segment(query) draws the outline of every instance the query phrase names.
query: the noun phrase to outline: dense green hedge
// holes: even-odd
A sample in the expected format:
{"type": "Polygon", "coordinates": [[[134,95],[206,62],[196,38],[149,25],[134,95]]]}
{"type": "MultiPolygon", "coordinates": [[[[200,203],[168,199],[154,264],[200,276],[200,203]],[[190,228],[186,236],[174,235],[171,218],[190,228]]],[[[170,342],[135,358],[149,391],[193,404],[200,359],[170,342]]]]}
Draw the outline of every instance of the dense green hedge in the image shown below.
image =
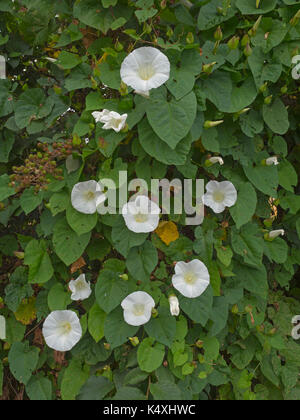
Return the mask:
{"type": "Polygon", "coordinates": [[[300,289],[295,275],[300,264],[300,202],[297,169],[300,162],[299,111],[299,84],[295,67],[300,44],[299,0],[206,0],[202,1],[152,0],[0,0],[0,54],[6,58],[6,79],[0,80],[0,220],[1,228],[0,327],[0,399],[210,399],[235,400],[300,399],[299,369],[300,365],[300,344],[291,337],[292,318],[300,313],[300,289]],[[128,180],[135,178],[188,178],[231,182],[239,192],[236,204],[220,214],[206,206],[204,222],[198,226],[185,226],[184,215],[162,215],[161,220],[173,222],[150,234],[134,233],[126,227],[122,215],[79,214],[71,205],[71,192],[75,183],[104,178],[118,179],[119,170],[128,171],[128,180]],[[142,46],[157,48],[168,57],[172,67],[169,80],[145,98],[120,81],[120,66],[129,53],[142,46]],[[42,324],[51,311],[71,309],[79,316],[83,334],[78,344],[66,353],[55,352],[44,343],[42,324]],[[199,259],[207,266],[211,284],[201,296],[188,299],[171,286],[175,262],[199,259]],[[150,321],[139,328],[125,323],[120,304],[126,296],[137,290],[146,291],[154,299],[156,308],[150,321]],[[128,115],[127,127],[119,132],[104,129],[91,113],[104,109],[128,115]],[[90,297],[82,301],[72,301],[68,283],[83,272],[93,288],[90,297]],[[168,299],[170,291],[179,296],[180,316],[171,316],[168,299]],[[269,231],[285,230],[284,236],[270,240],[269,231]],[[224,165],[207,161],[213,156],[222,157],[224,165]],[[276,157],[279,164],[267,165],[269,157],[276,157]]]}

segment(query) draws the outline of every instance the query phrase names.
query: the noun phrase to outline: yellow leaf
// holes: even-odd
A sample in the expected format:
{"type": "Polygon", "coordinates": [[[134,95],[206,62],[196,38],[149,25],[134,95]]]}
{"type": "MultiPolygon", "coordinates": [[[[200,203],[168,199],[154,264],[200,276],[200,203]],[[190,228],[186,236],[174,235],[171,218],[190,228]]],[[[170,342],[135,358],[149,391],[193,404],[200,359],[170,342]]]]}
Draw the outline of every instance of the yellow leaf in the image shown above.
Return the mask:
{"type": "Polygon", "coordinates": [[[164,221],[160,222],[158,227],[155,232],[156,232],[160,239],[167,245],[168,245],[172,242],[178,240],[179,236],[178,230],[176,224],[171,221],[164,221]]]}
{"type": "Polygon", "coordinates": [[[22,324],[27,325],[31,324],[36,318],[36,316],[35,297],[31,297],[27,299],[23,299],[22,303],[19,306],[15,314],[16,319],[22,323],[22,324]]]}

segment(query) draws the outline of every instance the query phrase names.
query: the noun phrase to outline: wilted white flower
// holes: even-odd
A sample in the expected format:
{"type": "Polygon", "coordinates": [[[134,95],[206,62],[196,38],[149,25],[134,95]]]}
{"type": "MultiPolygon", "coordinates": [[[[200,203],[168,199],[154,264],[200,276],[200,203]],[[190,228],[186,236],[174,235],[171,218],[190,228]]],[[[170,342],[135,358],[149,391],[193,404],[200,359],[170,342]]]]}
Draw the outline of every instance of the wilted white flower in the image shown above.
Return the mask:
{"type": "Polygon", "coordinates": [[[209,181],[206,186],[207,191],[203,198],[204,204],[212,209],[216,213],[220,213],[224,211],[226,207],[231,207],[236,203],[237,199],[237,192],[234,186],[231,182],[227,181],[220,182],[216,181],[209,181]]]}
{"type": "Polygon", "coordinates": [[[94,118],[96,123],[100,122],[105,124],[106,120],[104,120],[104,118],[109,116],[110,111],[106,109],[102,110],[104,111],[94,111],[92,114],[94,118]]]}
{"type": "Polygon", "coordinates": [[[270,157],[266,159],[266,164],[267,166],[276,165],[274,166],[279,165],[279,162],[277,157],[275,155],[274,157],[270,157]]]}
{"type": "Polygon", "coordinates": [[[178,298],[174,295],[170,295],[168,299],[170,306],[170,312],[172,316],[178,316],[180,312],[179,303],[178,298]]]}
{"type": "Polygon", "coordinates": [[[82,182],[75,184],[72,190],[71,197],[71,202],[73,207],[78,211],[85,214],[91,214],[95,213],[98,205],[105,201],[106,197],[102,190],[101,185],[92,179],[91,181],[82,182]]]}
{"type": "Polygon", "coordinates": [[[43,325],[42,333],[45,339],[47,345],[51,348],[58,351],[69,351],[77,344],[80,339],[82,335],[82,330],[79,319],[75,312],[68,310],[58,310],[50,313],[47,317],[43,325]]]}
{"type": "Polygon", "coordinates": [[[86,281],[85,276],[85,274],[81,274],[76,280],[71,280],[69,283],[69,289],[70,289],[72,293],[71,295],[71,299],[75,301],[79,300],[83,300],[88,298],[92,292],[90,285],[90,283],[86,281]]]}
{"type": "Polygon", "coordinates": [[[184,296],[190,298],[195,298],[201,295],[205,291],[208,286],[210,282],[210,276],[207,268],[204,263],[197,259],[195,259],[190,262],[186,263],[182,261],[176,263],[175,268],[175,274],[172,278],[172,283],[175,288],[184,296]]]}
{"type": "Polygon", "coordinates": [[[127,324],[135,326],[139,326],[145,324],[150,320],[151,316],[152,310],[155,306],[155,303],[153,299],[148,293],[142,291],[138,291],[130,294],[122,301],[121,305],[124,311],[124,319],[127,324]]]}
{"type": "Polygon", "coordinates": [[[224,160],[220,157],[219,156],[217,157],[212,157],[207,160],[213,164],[220,163],[218,164],[222,165],[224,164],[224,160]]]}
{"type": "Polygon", "coordinates": [[[6,338],[6,321],[4,316],[0,315],[0,338],[1,340],[5,340],[6,338]]]}
{"type": "Polygon", "coordinates": [[[166,55],[165,55],[157,49],[152,47],[143,47],[136,49],[127,56],[122,63],[120,72],[122,81],[133,88],[136,92],[145,96],[149,96],[149,91],[154,88],[157,88],[165,83],[170,78],[170,63],[166,55]]]}
{"type": "Polygon", "coordinates": [[[146,196],[136,196],[136,198],[134,201],[130,201],[124,205],[122,209],[122,213],[125,223],[129,230],[138,233],[146,233],[154,231],[157,227],[159,223],[159,219],[160,209],[157,204],[152,201],[146,196]]]}
{"type": "Polygon", "coordinates": [[[125,114],[121,115],[117,112],[111,111],[105,109],[101,112],[93,112],[92,114],[94,117],[96,122],[99,122],[104,123],[103,128],[107,130],[112,129],[116,132],[120,132],[126,125],[126,120],[129,114],[125,114]]]}
{"type": "Polygon", "coordinates": [[[280,230],[274,230],[270,232],[269,233],[268,235],[270,239],[274,239],[278,237],[279,236],[284,236],[285,232],[283,229],[278,229],[280,230]]]}

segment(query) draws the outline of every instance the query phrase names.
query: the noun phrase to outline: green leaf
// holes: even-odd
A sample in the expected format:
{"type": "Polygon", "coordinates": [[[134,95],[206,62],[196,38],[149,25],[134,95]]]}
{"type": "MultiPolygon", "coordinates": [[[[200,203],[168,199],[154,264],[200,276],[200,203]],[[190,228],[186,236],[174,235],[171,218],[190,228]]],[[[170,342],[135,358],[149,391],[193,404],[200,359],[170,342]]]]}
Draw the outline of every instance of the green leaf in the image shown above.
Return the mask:
{"type": "Polygon", "coordinates": [[[218,7],[221,7],[222,3],[219,2],[219,0],[212,0],[200,8],[198,19],[198,28],[202,31],[212,28],[227,20],[231,19],[234,15],[236,11],[235,7],[231,4],[229,8],[224,8],[224,13],[218,13],[218,7]]]}
{"type": "Polygon", "coordinates": [[[233,271],[237,279],[241,279],[241,283],[244,288],[254,294],[262,297],[265,299],[268,293],[268,285],[266,268],[264,266],[250,267],[235,261],[233,271]]]}
{"type": "Polygon", "coordinates": [[[297,186],[298,182],[298,176],[296,171],[293,165],[287,160],[283,160],[278,167],[278,172],[279,184],[287,190],[291,192],[294,192],[294,187],[297,186]]]}
{"type": "Polygon", "coordinates": [[[165,91],[161,91],[156,95],[150,98],[150,101],[147,107],[147,117],[150,124],[154,131],[170,148],[174,150],[179,142],[188,134],[194,122],[196,115],[197,102],[195,94],[191,92],[181,99],[177,101],[173,99],[167,102],[165,91]]]}
{"type": "Polygon", "coordinates": [[[154,338],[149,337],[144,339],[140,344],[138,348],[137,357],[139,366],[143,371],[151,373],[158,368],[162,364],[165,353],[165,349],[163,345],[155,342],[154,338]]]}
{"type": "Polygon", "coordinates": [[[15,108],[15,121],[18,127],[21,129],[28,127],[31,122],[45,117],[50,114],[54,104],[51,97],[46,97],[42,89],[35,88],[33,89],[29,89],[22,93],[19,99],[16,103],[15,108]]]}
{"type": "Polygon", "coordinates": [[[194,321],[201,324],[203,326],[205,326],[210,316],[212,308],[213,302],[212,288],[208,287],[204,293],[199,297],[190,299],[180,296],[179,300],[180,302],[180,306],[185,313],[194,321]]]}
{"type": "Polygon", "coordinates": [[[145,233],[135,233],[128,229],[124,221],[123,217],[120,217],[117,224],[113,226],[112,231],[112,238],[115,248],[126,258],[131,248],[142,245],[146,240],[146,239],[149,234],[145,233]]]}
{"type": "Polygon", "coordinates": [[[9,176],[6,174],[0,176],[0,201],[2,201],[11,196],[15,194],[15,189],[9,186],[10,180],[9,176]]]}
{"type": "Polygon", "coordinates": [[[104,325],[104,333],[107,340],[110,344],[112,349],[120,346],[128,341],[129,337],[133,337],[138,332],[139,327],[129,325],[129,324],[125,323],[123,316],[123,310],[121,307],[117,307],[114,311],[110,312],[107,316],[104,325]]]}
{"type": "Polygon", "coordinates": [[[150,281],[150,275],[155,268],[158,262],[158,258],[157,251],[152,242],[146,241],[145,243],[138,247],[131,248],[126,259],[126,265],[128,270],[133,277],[140,281],[150,281]]]}
{"type": "Polygon", "coordinates": [[[160,381],[156,383],[152,383],[150,386],[150,391],[154,398],[154,400],[182,400],[182,394],[180,388],[174,383],[166,381],[160,381]]]}
{"type": "Polygon", "coordinates": [[[252,184],[259,190],[263,193],[267,195],[275,198],[277,197],[278,177],[278,171],[276,166],[265,166],[260,164],[256,166],[248,165],[250,166],[243,166],[244,173],[252,184]]]}
{"type": "Polygon", "coordinates": [[[18,381],[26,385],[31,377],[32,373],[36,368],[38,362],[39,354],[39,349],[33,346],[29,346],[29,342],[25,341],[24,343],[19,342],[13,343],[10,349],[8,356],[8,360],[11,372],[18,381]]]}
{"type": "Polygon", "coordinates": [[[270,260],[275,262],[279,264],[282,264],[286,262],[288,255],[288,246],[285,240],[279,237],[271,241],[265,241],[264,244],[264,252],[268,257],[270,260]]]}
{"type": "Polygon", "coordinates": [[[81,58],[76,54],[70,53],[66,51],[62,51],[59,55],[57,60],[54,64],[58,65],[64,69],[67,70],[73,69],[75,67],[79,64],[81,63],[81,58]]]}
{"type": "Polygon", "coordinates": [[[106,313],[110,312],[118,306],[128,293],[128,283],[124,280],[119,277],[119,275],[124,273],[115,272],[105,269],[100,272],[97,282],[96,286],[95,291],[96,300],[98,304],[106,313]]]}
{"type": "Polygon", "coordinates": [[[75,400],[75,399],[84,383],[86,382],[89,376],[89,372],[90,368],[86,365],[85,365],[78,359],[73,358],[64,373],[61,384],[61,392],[62,400],[75,400]]]}
{"type": "Polygon", "coordinates": [[[288,112],[283,102],[277,97],[272,104],[268,105],[264,104],[263,107],[263,116],[264,120],[268,126],[274,133],[283,135],[288,131],[289,127],[289,119],[288,112]]]}
{"type": "Polygon", "coordinates": [[[92,401],[90,400],[96,401],[103,400],[104,398],[114,387],[113,383],[106,378],[102,376],[98,376],[92,375],[86,382],[81,389],[79,394],[77,398],[79,400],[87,400],[92,401]]]}
{"type": "Polygon", "coordinates": [[[97,222],[97,213],[91,214],[85,214],[81,213],[76,210],[70,205],[67,209],[66,214],[66,218],[70,226],[79,236],[89,232],[94,228],[97,222]]]}
{"type": "Polygon", "coordinates": [[[119,388],[113,399],[118,401],[121,400],[135,401],[136,400],[145,400],[146,396],[143,394],[141,390],[135,387],[131,387],[130,386],[126,387],[123,387],[119,388]]]}
{"type": "Polygon", "coordinates": [[[89,332],[96,342],[96,343],[100,341],[104,336],[104,324],[106,316],[106,313],[95,303],[90,310],[88,314],[88,328],[89,332]]]}
{"type": "Polygon", "coordinates": [[[51,311],[60,310],[64,310],[68,307],[66,306],[71,303],[70,293],[66,291],[61,283],[55,283],[51,288],[48,294],[48,304],[49,308],[51,311]]]}
{"type": "Polygon", "coordinates": [[[54,227],[53,234],[53,243],[55,251],[59,258],[68,266],[77,260],[83,253],[85,249],[89,242],[91,234],[90,232],[79,236],[69,227],[65,219],[61,219],[57,221],[54,227]]]}
{"type": "Polygon", "coordinates": [[[158,137],[153,130],[145,117],[138,125],[139,141],[142,147],[149,155],[153,157],[160,162],[164,163],[168,165],[181,165],[185,164],[193,140],[190,134],[183,139],[179,142],[174,150],[158,137]]]}
{"type": "Polygon", "coordinates": [[[20,198],[20,204],[26,215],[32,212],[36,207],[40,205],[43,199],[43,193],[41,192],[35,193],[34,187],[30,187],[23,192],[20,198]]]}
{"type": "Polygon", "coordinates": [[[236,225],[237,229],[249,222],[252,218],[255,212],[257,204],[257,197],[256,192],[252,185],[248,182],[241,185],[238,190],[238,198],[235,206],[230,208],[230,213],[236,225]]]}
{"type": "Polygon", "coordinates": [[[256,7],[256,0],[236,0],[236,5],[242,13],[246,15],[249,14],[262,14],[267,13],[271,11],[275,8],[276,4],[276,0],[263,0],[259,2],[259,7],[256,7]]]}
{"type": "Polygon", "coordinates": [[[39,373],[33,376],[32,376],[26,386],[26,392],[30,400],[40,401],[45,400],[51,400],[52,398],[52,382],[47,378],[42,375],[44,374],[39,373]]]}
{"type": "Polygon", "coordinates": [[[157,341],[169,347],[171,347],[174,338],[176,333],[176,321],[174,316],[171,316],[170,311],[168,307],[160,306],[157,317],[152,319],[144,326],[146,333],[157,341]]]}
{"type": "Polygon", "coordinates": [[[254,225],[250,223],[243,226],[239,231],[234,227],[231,232],[232,244],[233,250],[238,254],[242,256],[246,264],[254,266],[260,265],[262,262],[262,257],[264,245],[264,241],[262,236],[259,236],[259,229],[254,225]]]}
{"type": "Polygon", "coordinates": [[[24,263],[29,266],[28,283],[45,283],[52,278],[54,272],[50,257],[49,257],[46,246],[46,242],[43,240],[39,241],[37,240],[33,240],[28,243],[25,249],[24,263]]]}

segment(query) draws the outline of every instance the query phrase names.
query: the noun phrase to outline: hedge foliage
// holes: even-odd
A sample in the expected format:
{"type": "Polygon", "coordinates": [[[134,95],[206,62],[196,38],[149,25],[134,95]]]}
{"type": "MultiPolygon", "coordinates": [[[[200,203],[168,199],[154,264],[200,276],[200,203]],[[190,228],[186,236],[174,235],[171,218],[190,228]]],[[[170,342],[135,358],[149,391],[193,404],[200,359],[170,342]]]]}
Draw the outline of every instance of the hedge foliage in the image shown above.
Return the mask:
{"type": "Polygon", "coordinates": [[[298,54],[300,35],[299,0],[206,0],[202,1],[152,0],[0,0],[0,52],[6,59],[6,79],[0,80],[0,207],[1,239],[0,314],[6,319],[6,338],[0,342],[0,399],[129,399],[200,399],[243,400],[300,399],[299,367],[300,359],[299,343],[291,337],[293,316],[300,314],[300,289],[295,275],[300,264],[300,198],[297,171],[300,161],[299,114],[299,83],[292,75],[292,58],[298,54]],[[74,210],[70,201],[72,187],[79,181],[106,178],[118,179],[119,170],[128,171],[128,178],[180,178],[231,181],[238,191],[238,200],[235,206],[218,215],[206,207],[204,222],[198,226],[185,226],[184,215],[163,215],[162,220],[175,222],[175,240],[165,243],[161,233],[135,234],[126,228],[122,215],[85,215],[74,210]],[[120,66],[127,54],[140,46],[154,46],[167,55],[171,64],[171,77],[165,85],[151,91],[150,98],[137,95],[120,81],[120,66]],[[188,299],[177,293],[182,311],[178,317],[170,316],[168,298],[175,261],[189,261],[195,257],[203,261],[210,272],[211,284],[200,298],[188,299]],[[41,327],[50,311],[73,309],[79,316],[84,335],[79,343],[68,353],[55,352],[44,344],[41,327]],[[158,315],[140,328],[125,324],[120,303],[130,292],[143,289],[154,298],[158,315]],[[128,114],[128,131],[106,131],[93,119],[92,112],[104,109],[128,114]],[[81,302],[71,302],[68,282],[84,272],[93,288],[92,296],[81,302]],[[225,165],[206,166],[210,156],[222,156],[225,165]],[[269,242],[267,232],[283,228],[286,234],[269,242]],[[280,164],[268,166],[263,163],[271,156],[276,156],[280,164]],[[79,167],[65,163],[69,155],[79,160],[79,167]],[[212,121],[224,121],[215,127],[212,121]]]}

